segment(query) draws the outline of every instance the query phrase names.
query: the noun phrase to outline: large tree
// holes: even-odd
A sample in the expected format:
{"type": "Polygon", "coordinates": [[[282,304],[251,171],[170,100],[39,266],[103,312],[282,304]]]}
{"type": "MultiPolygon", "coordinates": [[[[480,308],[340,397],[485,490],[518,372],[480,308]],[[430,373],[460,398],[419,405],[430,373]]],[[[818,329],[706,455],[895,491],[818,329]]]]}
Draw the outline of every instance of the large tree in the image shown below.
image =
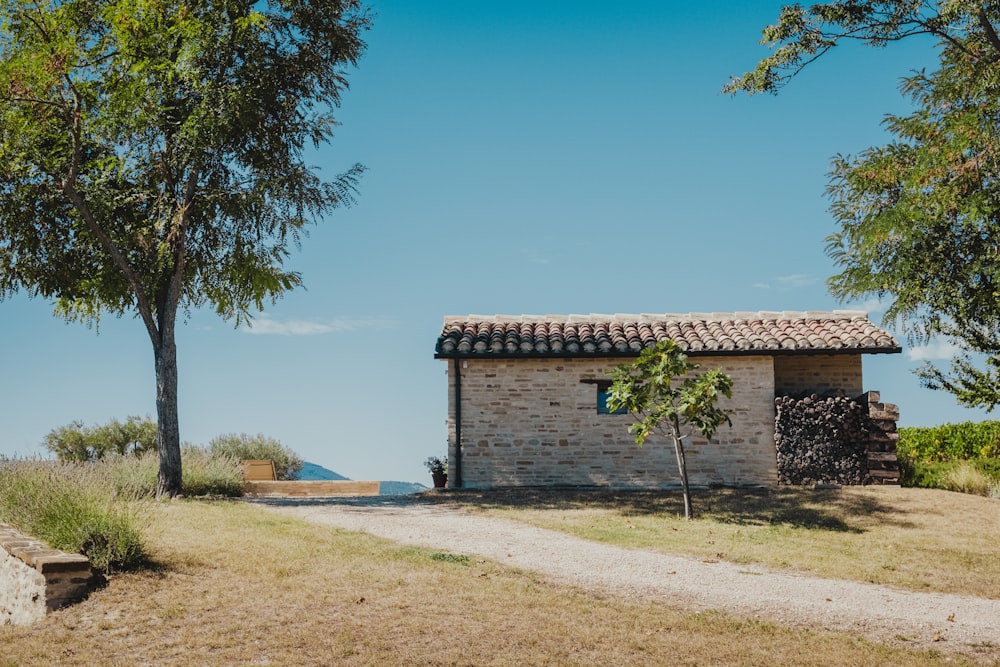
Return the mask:
{"type": "Polygon", "coordinates": [[[368,16],[357,0],[270,0],[254,3],[235,0],[0,0],[0,299],[19,291],[54,301],[57,313],[70,320],[93,322],[102,314],[134,314],[142,323],[153,347],[160,467],[157,494],[177,495],[181,488],[175,332],[177,313],[207,305],[237,322],[301,283],[299,274],[283,268],[290,246],[298,243],[304,226],[348,200],[361,169],[358,165],[325,183],[305,161],[304,151],[329,141],[334,123],[331,113],[347,84],[345,74],[363,53],[368,16]]]}
{"type": "Polygon", "coordinates": [[[951,0],[942,2],[841,0],[807,7],[796,5],[783,8],[776,24],[765,28],[762,41],[774,50],[751,71],[729,82],[728,92],[776,92],[807,65],[840,44],[855,40],[877,47],[924,34],[939,57],[935,70],[914,72],[903,78],[901,90],[913,100],[910,114],[886,116],[885,126],[892,139],[888,144],[834,159],[829,188],[831,211],[840,228],[827,238],[827,252],[842,271],[827,281],[832,293],[843,300],[875,295],[887,301],[886,322],[901,321],[913,340],[922,343],[936,336],[954,343],[964,351],[953,359],[949,372],[928,363],[918,372],[926,386],[951,391],[963,404],[991,409],[1000,403],[1000,84],[1000,3],[951,0]]]}

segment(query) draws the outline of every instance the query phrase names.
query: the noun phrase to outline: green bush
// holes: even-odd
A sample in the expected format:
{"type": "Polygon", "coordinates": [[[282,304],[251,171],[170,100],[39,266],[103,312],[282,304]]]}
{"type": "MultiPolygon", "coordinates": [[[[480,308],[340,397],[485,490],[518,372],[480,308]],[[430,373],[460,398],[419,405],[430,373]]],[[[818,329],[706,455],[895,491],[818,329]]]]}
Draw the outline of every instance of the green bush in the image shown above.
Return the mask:
{"type": "Polygon", "coordinates": [[[83,462],[101,459],[108,455],[142,454],[157,448],[157,423],[148,417],[129,416],[124,423],[114,419],[109,424],[85,428],[79,420],[49,431],[43,444],[61,461],[70,461],[83,462]]]}
{"type": "Polygon", "coordinates": [[[963,460],[927,462],[910,460],[900,456],[901,484],[905,486],[924,488],[935,488],[989,496],[994,494],[994,489],[1000,487],[1000,458],[978,458],[963,460]]]}
{"type": "Polygon", "coordinates": [[[908,427],[900,428],[897,449],[899,456],[909,461],[936,462],[982,458],[1000,458],[1000,421],[984,421],[942,425],[933,427],[908,427]]]}
{"type": "Polygon", "coordinates": [[[259,434],[253,436],[245,434],[227,434],[216,437],[209,443],[209,450],[213,456],[227,456],[237,460],[271,460],[274,465],[277,480],[293,480],[301,469],[303,465],[303,461],[294,451],[272,438],[259,434]]]}
{"type": "Polygon", "coordinates": [[[1000,488],[1000,421],[984,421],[942,425],[933,427],[910,427],[900,428],[897,452],[901,470],[901,484],[906,486],[943,489],[989,496],[1000,488]]]}
{"type": "Polygon", "coordinates": [[[132,568],[144,559],[142,540],[143,504],[135,497],[117,492],[110,467],[100,464],[70,463],[19,460],[0,462],[0,521],[6,522],[60,550],[87,555],[94,567],[107,571],[132,568]]]}

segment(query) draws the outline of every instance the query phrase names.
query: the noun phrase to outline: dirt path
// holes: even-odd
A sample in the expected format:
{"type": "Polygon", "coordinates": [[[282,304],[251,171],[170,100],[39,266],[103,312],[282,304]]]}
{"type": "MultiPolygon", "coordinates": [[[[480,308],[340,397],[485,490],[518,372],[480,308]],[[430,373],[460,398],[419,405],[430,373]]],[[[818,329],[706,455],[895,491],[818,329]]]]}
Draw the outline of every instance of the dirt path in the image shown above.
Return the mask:
{"type": "Polygon", "coordinates": [[[959,652],[986,661],[1000,660],[1000,601],[953,595],[908,592],[872,584],[808,577],[722,562],[707,562],[645,550],[633,550],[592,542],[513,521],[476,515],[452,506],[380,499],[370,500],[257,500],[268,508],[321,524],[361,531],[405,544],[424,546],[455,554],[476,555],[540,574],[551,582],[581,587],[594,593],[644,601],[662,601],[692,611],[715,609],[741,616],[765,619],[793,626],[846,631],[880,641],[959,652]]]}

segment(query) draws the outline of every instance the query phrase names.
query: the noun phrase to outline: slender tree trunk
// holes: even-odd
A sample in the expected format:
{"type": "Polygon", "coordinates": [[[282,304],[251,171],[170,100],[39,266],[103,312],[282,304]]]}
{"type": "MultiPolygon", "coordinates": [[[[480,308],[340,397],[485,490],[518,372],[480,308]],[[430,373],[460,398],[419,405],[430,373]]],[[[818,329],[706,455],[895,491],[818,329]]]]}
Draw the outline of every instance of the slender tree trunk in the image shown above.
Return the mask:
{"type": "Polygon", "coordinates": [[[159,451],[159,473],[156,493],[158,497],[172,497],[182,494],[182,474],[177,397],[177,366],[176,345],[173,335],[173,327],[160,328],[161,336],[158,345],[154,343],[154,352],[156,379],[157,434],[159,451]]]}
{"type": "Polygon", "coordinates": [[[678,467],[680,473],[684,505],[685,519],[689,520],[693,519],[693,510],[687,474],[685,454],[683,444],[683,438],[674,433],[673,438],[678,467]]]}

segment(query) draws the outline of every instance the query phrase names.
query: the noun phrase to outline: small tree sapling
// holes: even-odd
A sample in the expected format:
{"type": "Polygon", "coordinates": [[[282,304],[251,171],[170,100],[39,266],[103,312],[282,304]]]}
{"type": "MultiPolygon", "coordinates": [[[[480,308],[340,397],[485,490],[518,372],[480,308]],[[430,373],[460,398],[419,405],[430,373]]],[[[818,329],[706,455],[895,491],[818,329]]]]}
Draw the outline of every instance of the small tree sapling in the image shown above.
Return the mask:
{"type": "Polygon", "coordinates": [[[610,411],[625,410],[635,417],[636,422],[629,426],[629,432],[634,433],[636,442],[641,447],[652,433],[658,431],[670,439],[674,446],[683,491],[685,519],[693,519],[693,513],[686,464],[683,440],[697,430],[706,438],[711,438],[721,424],[732,423],[725,411],[716,405],[720,394],[730,398],[732,394],[732,379],[720,370],[713,369],[701,374],[692,374],[699,366],[690,362],[687,356],[673,340],[667,340],[645,349],[634,363],[620,365],[608,373],[613,381],[606,401],[610,411]]]}

